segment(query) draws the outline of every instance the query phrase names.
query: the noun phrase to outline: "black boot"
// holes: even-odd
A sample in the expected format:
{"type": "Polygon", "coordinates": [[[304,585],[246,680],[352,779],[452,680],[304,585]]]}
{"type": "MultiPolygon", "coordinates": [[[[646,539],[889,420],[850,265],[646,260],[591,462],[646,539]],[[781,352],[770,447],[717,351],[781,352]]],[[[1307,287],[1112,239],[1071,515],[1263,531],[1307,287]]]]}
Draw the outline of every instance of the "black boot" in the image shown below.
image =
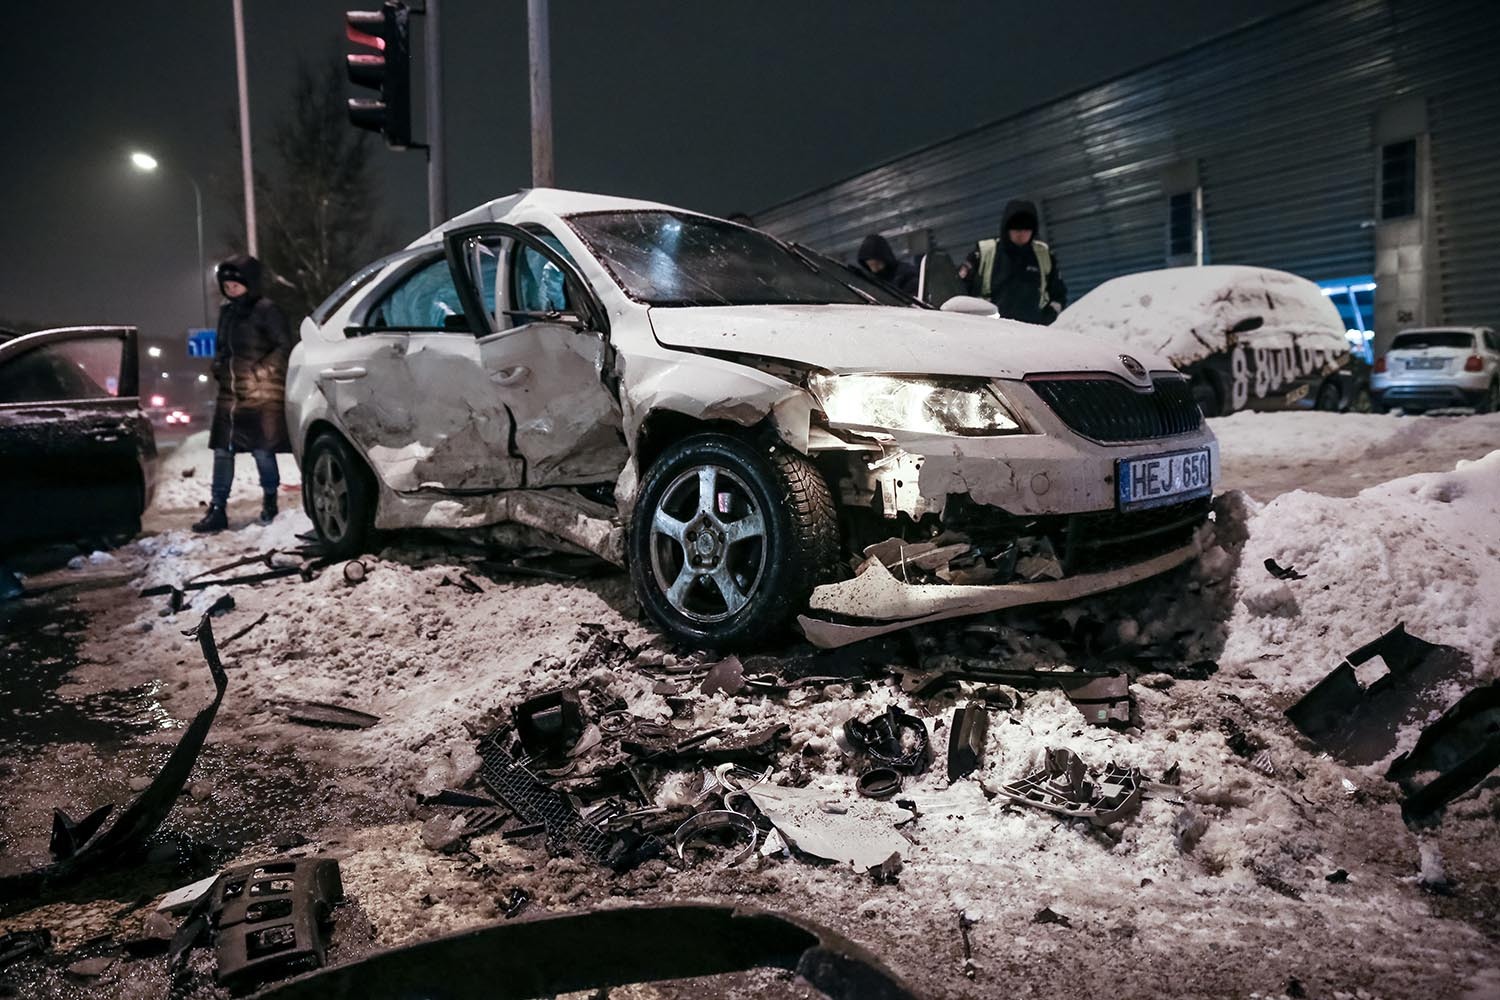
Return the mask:
{"type": "Polygon", "coordinates": [[[225,506],[218,503],[212,503],[204,517],[192,525],[192,531],[200,533],[215,533],[227,529],[228,525],[225,506]]]}
{"type": "Polygon", "coordinates": [[[268,493],[264,495],[263,504],[258,520],[260,524],[265,525],[270,524],[274,520],[278,513],[277,495],[273,493],[268,493]]]}

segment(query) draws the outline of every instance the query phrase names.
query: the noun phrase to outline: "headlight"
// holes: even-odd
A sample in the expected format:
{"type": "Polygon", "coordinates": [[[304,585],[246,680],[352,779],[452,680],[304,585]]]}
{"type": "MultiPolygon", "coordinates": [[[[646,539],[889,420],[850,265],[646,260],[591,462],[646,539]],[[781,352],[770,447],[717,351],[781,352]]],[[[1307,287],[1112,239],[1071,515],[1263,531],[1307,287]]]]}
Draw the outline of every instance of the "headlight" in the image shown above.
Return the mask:
{"type": "Polygon", "coordinates": [[[809,388],[819,400],[831,424],[850,427],[971,436],[1001,435],[1021,432],[1021,425],[1009,410],[989,380],[956,378],[950,379],[922,379],[881,375],[828,376],[816,375],[809,379],[809,388]]]}

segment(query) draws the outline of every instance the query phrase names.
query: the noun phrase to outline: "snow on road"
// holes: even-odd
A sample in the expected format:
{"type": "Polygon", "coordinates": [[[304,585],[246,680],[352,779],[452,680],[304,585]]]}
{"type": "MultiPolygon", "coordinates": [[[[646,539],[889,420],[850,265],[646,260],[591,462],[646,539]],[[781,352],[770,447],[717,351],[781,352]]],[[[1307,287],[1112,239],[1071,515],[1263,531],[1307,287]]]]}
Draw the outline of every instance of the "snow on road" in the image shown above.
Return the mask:
{"type": "MultiPolygon", "coordinates": [[[[476,567],[464,550],[407,536],[366,559],[367,580],[351,587],[335,566],[308,583],[295,578],[233,590],[238,606],[216,626],[221,635],[268,612],[268,620],[225,651],[232,678],[213,741],[294,750],[307,760],[347,768],[341,779],[388,803],[389,823],[317,831],[316,843],[343,856],[344,883],[379,924],[379,944],[395,944],[493,920],[499,888],[527,887],[538,910],[686,898],[755,903],[824,922],[875,951],[929,997],[1295,995],[1292,979],[1311,996],[1489,996],[1500,983],[1500,862],[1493,850],[1500,791],[1484,788],[1453,807],[1442,829],[1420,847],[1459,880],[1455,898],[1432,896],[1417,887],[1419,849],[1378,766],[1347,768],[1298,738],[1279,713],[1349,651],[1402,620],[1420,637],[1459,646],[1473,657],[1475,677],[1495,677],[1500,623],[1500,451],[1500,417],[1414,418],[1292,413],[1244,414],[1218,421],[1226,484],[1253,494],[1220,502],[1216,541],[1197,565],[1130,591],[1085,602],[1080,609],[1136,648],[1188,633],[1189,658],[1217,659],[1219,671],[1201,682],[1148,673],[1134,684],[1139,723],[1123,731],[1090,728],[1059,691],[1025,691],[1017,708],[993,710],[987,762],[975,777],[948,787],[941,763],[903,788],[922,814],[910,831],[915,842],[895,885],[879,886],[844,869],[786,859],[720,872],[712,863],[678,872],[656,861],[621,879],[490,835],[474,839],[475,865],[432,854],[420,844],[411,793],[463,782],[476,768],[471,730],[494,724],[521,698],[565,683],[583,687],[594,704],[622,698],[636,715],[667,721],[671,709],[637,656],[599,655],[586,622],[637,648],[649,642],[623,574],[569,583],[483,577],[478,595],[448,584],[476,567]],[[1098,767],[1111,760],[1155,776],[1179,764],[1182,786],[1151,794],[1137,817],[1103,832],[1005,803],[993,790],[1036,768],[1046,748],[1064,746],[1098,767]],[[286,697],[354,704],[383,718],[364,732],[291,727],[275,708],[286,697]],[[1236,726],[1264,746],[1275,773],[1250,766],[1227,742],[1236,726]],[[976,977],[962,975],[958,914],[972,918],[976,977]],[[1301,581],[1274,581],[1261,564],[1268,556],[1308,574],[1301,581]],[[1363,487],[1410,460],[1423,473],[1363,487]],[[1032,923],[1043,906],[1069,917],[1072,927],[1032,923]],[[1326,881],[1335,868],[1350,872],[1348,883],[1326,881]]],[[[859,768],[839,744],[842,722],[897,704],[925,718],[940,749],[953,708],[979,693],[970,688],[920,700],[880,682],[795,690],[783,698],[699,696],[684,727],[754,729],[785,720],[793,738],[773,780],[848,784],[859,768]]],[[[196,647],[180,633],[197,615],[113,593],[98,596],[74,694],[153,682],[171,715],[189,716],[206,685],[196,647]]],[[[203,539],[184,530],[196,500],[184,481],[157,499],[166,529],[118,554],[141,569],[139,585],[181,579],[240,555],[293,546],[308,521],[295,509],[275,521],[203,539]]],[[[663,647],[648,654],[657,667],[701,664],[703,658],[663,647]]],[[[206,489],[202,447],[177,456],[206,489]]],[[[1057,663],[1062,648],[1038,640],[1023,655],[1057,663]]],[[[22,776],[0,779],[5,797],[22,776]]],[[[938,634],[962,638],[962,622],[938,634]]]]}

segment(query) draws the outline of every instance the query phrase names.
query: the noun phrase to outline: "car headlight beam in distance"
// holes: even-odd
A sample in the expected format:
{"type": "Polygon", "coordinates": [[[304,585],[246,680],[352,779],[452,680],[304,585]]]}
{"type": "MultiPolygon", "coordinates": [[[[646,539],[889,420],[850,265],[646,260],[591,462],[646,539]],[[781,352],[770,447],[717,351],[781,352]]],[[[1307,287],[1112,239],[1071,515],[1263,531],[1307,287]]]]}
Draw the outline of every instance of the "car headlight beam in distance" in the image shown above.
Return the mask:
{"type": "Polygon", "coordinates": [[[1023,429],[989,379],[963,378],[931,378],[861,374],[836,376],[812,375],[808,386],[820,402],[830,424],[858,428],[969,436],[992,436],[1020,433],[1023,429]]]}

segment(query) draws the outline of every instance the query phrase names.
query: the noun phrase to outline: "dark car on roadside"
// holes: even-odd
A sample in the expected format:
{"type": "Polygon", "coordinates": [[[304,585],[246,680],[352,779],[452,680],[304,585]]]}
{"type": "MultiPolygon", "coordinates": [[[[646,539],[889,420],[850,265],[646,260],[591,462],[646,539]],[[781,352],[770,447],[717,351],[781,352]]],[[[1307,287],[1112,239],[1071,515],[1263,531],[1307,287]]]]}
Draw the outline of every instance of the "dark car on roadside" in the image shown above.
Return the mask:
{"type": "Polygon", "coordinates": [[[1195,398],[1206,416],[1223,416],[1241,410],[1315,409],[1339,411],[1369,409],[1367,380],[1355,369],[1345,328],[1337,310],[1315,283],[1284,271],[1250,266],[1212,265],[1132,273],[1103,283],[1063,311],[1054,326],[1116,343],[1122,350],[1166,355],[1190,380],[1195,398]]]}
{"type": "Polygon", "coordinates": [[[105,541],[135,534],[155,486],[156,446],[151,424],[140,406],[136,328],[116,326],[57,328],[31,333],[0,333],[0,554],[41,543],[70,540],[105,541]]]}

